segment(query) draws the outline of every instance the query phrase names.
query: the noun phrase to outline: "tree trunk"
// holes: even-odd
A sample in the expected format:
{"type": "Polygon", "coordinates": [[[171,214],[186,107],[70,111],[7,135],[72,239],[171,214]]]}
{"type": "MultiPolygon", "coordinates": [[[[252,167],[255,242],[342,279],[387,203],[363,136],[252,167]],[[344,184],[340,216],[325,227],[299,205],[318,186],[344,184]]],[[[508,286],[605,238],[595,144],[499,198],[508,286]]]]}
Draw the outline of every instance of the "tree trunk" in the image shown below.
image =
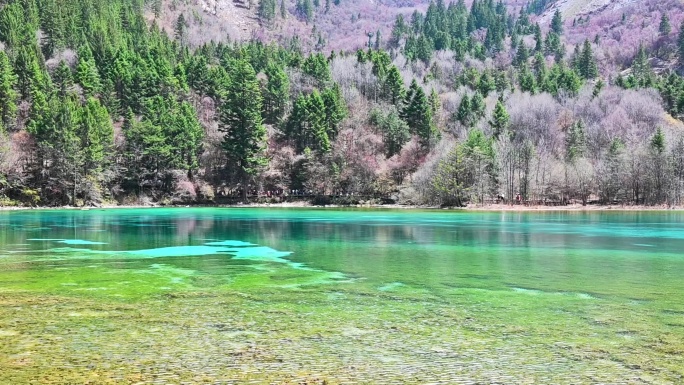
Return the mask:
{"type": "Polygon", "coordinates": [[[249,177],[247,173],[243,170],[240,172],[242,173],[242,177],[241,178],[243,187],[242,190],[242,200],[244,204],[249,203],[248,198],[248,185],[249,177]]]}

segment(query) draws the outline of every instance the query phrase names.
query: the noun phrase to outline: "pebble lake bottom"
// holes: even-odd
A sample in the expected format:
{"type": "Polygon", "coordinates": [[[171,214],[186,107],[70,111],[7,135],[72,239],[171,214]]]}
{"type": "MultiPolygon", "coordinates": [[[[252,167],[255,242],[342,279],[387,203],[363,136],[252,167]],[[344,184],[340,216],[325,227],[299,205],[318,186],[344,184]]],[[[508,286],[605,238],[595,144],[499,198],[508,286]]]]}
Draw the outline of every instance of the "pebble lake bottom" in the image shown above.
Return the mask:
{"type": "Polygon", "coordinates": [[[585,384],[684,384],[684,213],[671,211],[587,212],[462,212],[419,210],[194,208],[0,212],[0,384],[585,384]]]}

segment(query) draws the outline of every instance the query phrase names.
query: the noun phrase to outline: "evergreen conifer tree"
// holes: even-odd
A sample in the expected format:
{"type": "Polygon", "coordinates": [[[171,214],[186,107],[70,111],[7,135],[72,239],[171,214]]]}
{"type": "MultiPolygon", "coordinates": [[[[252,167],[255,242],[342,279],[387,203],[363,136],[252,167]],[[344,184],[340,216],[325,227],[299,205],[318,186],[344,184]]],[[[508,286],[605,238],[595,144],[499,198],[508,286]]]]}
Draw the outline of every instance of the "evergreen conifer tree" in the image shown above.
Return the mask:
{"type": "Polygon", "coordinates": [[[276,15],[276,0],[260,0],[258,10],[258,14],[261,20],[265,21],[265,22],[269,23],[275,19],[276,15]]]}
{"type": "Polygon", "coordinates": [[[83,164],[84,168],[83,175],[88,176],[101,173],[105,168],[107,158],[111,156],[111,151],[113,147],[114,133],[112,124],[107,111],[100,103],[97,99],[89,98],[81,111],[79,130],[78,135],[79,135],[84,154],[83,164]]]}
{"type": "Polygon", "coordinates": [[[73,85],[73,76],[71,70],[64,61],[60,61],[59,66],[55,70],[52,77],[53,78],[53,82],[57,90],[58,94],[62,98],[66,96],[69,90],[73,85]]]}
{"type": "Polygon", "coordinates": [[[510,117],[503,103],[499,100],[496,105],[492,115],[492,120],[490,121],[490,125],[492,128],[494,137],[497,138],[508,128],[510,117]]]}
{"type": "Polygon", "coordinates": [[[336,138],[340,122],[347,116],[347,108],[339,86],[336,82],[332,88],[327,89],[322,92],[321,96],[323,100],[325,108],[326,131],[328,136],[332,141],[336,138]]]}
{"type": "Polygon", "coordinates": [[[15,121],[17,110],[17,105],[18,95],[15,90],[15,86],[17,82],[17,78],[10,63],[9,59],[4,51],[0,51],[0,133],[3,127],[6,130],[14,128],[15,121]]]}
{"type": "Polygon", "coordinates": [[[280,5],[280,15],[282,19],[286,19],[287,17],[287,9],[285,5],[285,0],[281,0],[280,5]]]}
{"type": "Polygon", "coordinates": [[[185,44],[185,42],[187,35],[187,22],[183,13],[180,13],[178,17],[174,26],[174,33],[176,38],[181,44],[185,44]]]}
{"type": "Polygon", "coordinates": [[[263,100],[264,114],[266,122],[272,124],[279,123],[286,113],[289,101],[290,87],[289,79],[283,69],[272,62],[267,68],[265,73],[267,77],[267,82],[263,94],[263,100]]]}
{"type": "Polygon", "coordinates": [[[592,79],[598,76],[598,69],[596,61],[594,57],[592,49],[591,44],[589,40],[585,40],[581,53],[578,64],[579,64],[579,72],[582,77],[586,79],[592,79]]]}
{"type": "Polygon", "coordinates": [[[399,108],[404,96],[404,85],[403,80],[399,71],[395,65],[391,65],[388,70],[385,79],[385,86],[387,98],[393,105],[398,106],[399,108]]]}
{"type": "Polygon", "coordinates": [[[315,89],[308,98],[306,108],[306,116],[308,132],[308,136],[311,141],[307,143],[307,147],[311,149],[322,153],[326,153],[330,151],[330,139],[328,135],[328,128],[326,122],[326,108],[325,103],[320,93],[315,89]]]}
{"type": "Polygon", "coordinates": [[[436,132],[432,120],[432,112],[430,103],[422,87],[418,86],[414,79],[410,92],[411,98],[404,110],[405,120],[412,132],[419,137],[421,141],[421,145],[425,148],[429,147],[431,140],[436,137],[436,132]]]}
{"type": "Polygon", "coordinates": [[[80,84],[83,89],[85,97],[95,96],[100,90],[101,85],[100,76],[91,51],[86,45],[79,52],[79,58],[75,74],[75,80],[80,84]]]}
{"type": "Polygon", "coordinates": [[[526,46],[522,41],[518,46],[518,49],[515,56],[513,64],[517,67],[521,67],[526,64],[529,57],[529,52],[526,46]]]}
{"type": "Polygon", "coordinates": [[[556,9],[556,10],[552,19],[551,25],[551,29],[555,34],[559,36],[563,34],[563,21],[562,16],[560,12],[560,9],[556,9]]]}
{"type": "Polygon", "coordinates": [[[223,100],[219,110],[219,130],[225,134],[222,144],[223,149],[229,162],[227,166],[236,170],[238,178],[242,184],[243,199],[247,199],[247,187],[252,179],[265,164],[267,160],[264,153],[266,130],[262,122],[261,112],[262,108],[262,98],[255,72],[250,64],[241,58],[234,63],[230,76],[231,80],[224,92],[223,100]]]}
{"type": "Polygon", "coordinates": [[[659,32],[661,36],[668,36],[671,32],[672,28],[670,22],[669,17],[667,13],[663,13],[661,17],[660,23],[659,26],[659,32]]]}
{"type": "Polygon", "coordinates": [[[544,48],[544,44],[542,35],[541,28],[538,23],[535,26],[534,30],[535,34],[534,33],[535,39],[535,47],[534,51],[537,52],[543,52],[544,48]]]}
{"type": "Polygon", "coordinates": [[[472,113],[471,100],[470,98],[466,93],[461,100],[456,114],[456,119],[463,125],[467,127],[471,126],[471,117],[472,113]]]}
{"type": "Polygon", "coordinates": [[[478,92],[476,92],[471,99],[471,116],[474,124],[480,119],[485,116],[486,105],[483,96],[478,92]]]}

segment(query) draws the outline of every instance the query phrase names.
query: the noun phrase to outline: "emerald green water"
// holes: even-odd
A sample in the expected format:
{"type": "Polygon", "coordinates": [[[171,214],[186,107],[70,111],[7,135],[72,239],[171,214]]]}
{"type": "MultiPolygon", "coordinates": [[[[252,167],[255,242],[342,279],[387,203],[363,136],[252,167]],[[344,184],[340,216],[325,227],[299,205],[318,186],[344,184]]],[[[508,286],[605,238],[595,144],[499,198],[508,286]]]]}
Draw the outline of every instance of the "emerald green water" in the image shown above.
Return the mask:
{"type": "Polygon", "coordinates": [[[310,384],[461,383],[540,384],[675,384],[684,382],[684,212],[555,212],[543,213],[298,209],[128,209],[122,210],[0,212],[0,384],[51,383],[239,384],[301,383],[310,384]]]}

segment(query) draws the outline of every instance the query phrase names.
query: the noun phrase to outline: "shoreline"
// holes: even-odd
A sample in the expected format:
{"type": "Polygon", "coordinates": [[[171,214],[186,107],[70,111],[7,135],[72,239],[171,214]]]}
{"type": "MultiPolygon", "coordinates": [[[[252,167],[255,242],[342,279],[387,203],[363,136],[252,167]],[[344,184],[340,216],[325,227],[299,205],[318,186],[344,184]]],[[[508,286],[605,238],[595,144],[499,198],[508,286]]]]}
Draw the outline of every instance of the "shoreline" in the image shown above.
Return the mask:
{"type": "Polygon", "coordinates": [[[47,211],[60,210],[79,210],[83,211],[98,210],[137,209],[180,208],[299,208],[332,209],[360,208],[369,209],[421,210],[459,211],[468,212],[578,212],[605,211],[684,211],[684,207],[660,205],[655,206],[635,205],[586,205],[576,204],[561,206],[553,206],[535,205],[531,206],[521,205],[494,204],[480,205],[469,205],[465,207],[446,207],[422,205],[380,204],[334,205],[314,205],[306,201],[297,201],[296,202],[268,203],[224,204],[159,205],[104,205],[97,207],[83,207],[63,206],[55,207],[41,206],[35,207],[13,206],[0,206],[0,212],[7,211],[28,211],[43,210],[47,211]]]}

